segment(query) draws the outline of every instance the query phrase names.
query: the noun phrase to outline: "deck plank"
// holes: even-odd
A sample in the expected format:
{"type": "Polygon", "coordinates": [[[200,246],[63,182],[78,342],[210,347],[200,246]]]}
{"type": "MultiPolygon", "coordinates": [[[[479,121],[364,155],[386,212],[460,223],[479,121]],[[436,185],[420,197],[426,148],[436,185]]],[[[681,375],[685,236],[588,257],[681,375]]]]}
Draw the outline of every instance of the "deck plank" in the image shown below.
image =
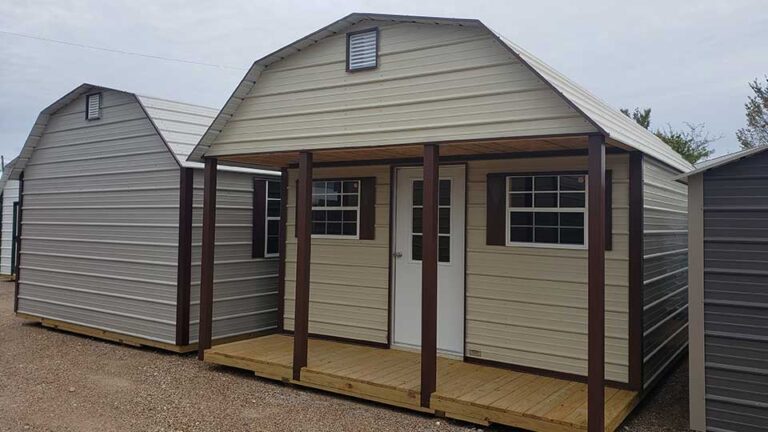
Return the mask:
{"type": "MultiPolygon", "coordinates": [[[[430,408],[420,408],[420,354],[413,352],[378,348],[348,343],[309,338],[308,366],[302,369],[300,381],[292,380],[292,366],[293,338],[289,335],[271,335],[219,345],[205,351],[206,362],[251,370],[258,376],[286,381],[299,385],[428,413],[439,411],[449,417],[482,425],[494,423],[537,431],[560,432],[586,429],[587,401],[586,384],[440,357],[437,368],[437,390],[431,397],[430,408]]],[[[606,431],[615,431],[638,402],[637,392],[606,387],[606,431]]]]}

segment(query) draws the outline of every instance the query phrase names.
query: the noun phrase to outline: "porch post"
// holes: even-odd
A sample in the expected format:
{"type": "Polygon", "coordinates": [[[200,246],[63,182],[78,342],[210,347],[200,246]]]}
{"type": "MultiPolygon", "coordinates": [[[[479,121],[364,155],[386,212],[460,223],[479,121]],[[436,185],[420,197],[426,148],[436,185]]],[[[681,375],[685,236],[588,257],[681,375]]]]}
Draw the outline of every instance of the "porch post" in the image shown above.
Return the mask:
{"type": "Polygon", "coordinates": [[[438,246],[438,194],[439,172],[439,149],[436,144],[424,145],[423,176],[423,207],[422,222],[423,230],[422,243],[422,314],[421,326],[422,330],[421,341],[421,407],[429,407],[431,394],[436,390],[437,342],[437,296],[438,246]]]}
{"type": "Polygon", "coordinates": [[[293,354],[293,379],[299,382],[301,369],[307,365],[308,336],[309,295],[310,273],[311,243],[311,215],[312,193],[312,166],[313,158],[311,152],[301,152],[299,156],[299,175],[297,197],[297,218],[296,222],[297,238],[297,261],[295,297],[294,341],[293,354]]]}
{"type": "Polygon", "coordinates": [[[202,233],[200,291],[199,316],[198,359],[204,360],[204,351],[211,347],[212,331],[213,290],[214,268],[215,228],[217,173],[217,160],[213,158],[206,158],[204,170],[203,217],[202,233]]]}
{"type": "Polygon", "coordinates": [[[588,432],[604,432],[604,363],[605,311],[604,307],[605,261],[605,137],[601,135],[591,135],[588,139],[588,432]]]}

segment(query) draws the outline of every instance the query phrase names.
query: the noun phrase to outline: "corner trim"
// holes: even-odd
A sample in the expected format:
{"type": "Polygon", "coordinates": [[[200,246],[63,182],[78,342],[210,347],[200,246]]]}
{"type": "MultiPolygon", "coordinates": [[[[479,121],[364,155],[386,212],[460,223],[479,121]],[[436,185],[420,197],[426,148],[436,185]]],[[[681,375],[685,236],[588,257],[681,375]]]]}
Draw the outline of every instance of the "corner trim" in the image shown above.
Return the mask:
{"type": "Polygon", "coordinates": [[[177,283],[176,328],[176,345],[189,345],[190,316],[190,303],[192,252],[193,186],[194,172],[193,168],[180,168],[179,217],[177,283]]]}
{"type": "Polygon", "coordinates": [[[640,391],[643,387],[643,305],[644,241],[643,237],[644,229],[643,167],[644,159],[642,152],[631,152],[629,160],[629,281],[628,312],[629,327],[628,332],[628,348],[629,380],[631,388],[640,391]]]}

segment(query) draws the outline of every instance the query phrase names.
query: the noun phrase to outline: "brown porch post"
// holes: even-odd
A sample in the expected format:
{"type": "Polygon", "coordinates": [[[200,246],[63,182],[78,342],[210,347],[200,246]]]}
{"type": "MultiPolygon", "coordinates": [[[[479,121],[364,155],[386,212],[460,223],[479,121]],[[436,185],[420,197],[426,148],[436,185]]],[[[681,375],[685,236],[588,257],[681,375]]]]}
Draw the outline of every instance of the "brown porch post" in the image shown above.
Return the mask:
{"type": "Polygon", "coordinates": [[[312,193],[312,166],[313,158],[311,152],[301,152],[299,158],[299,175],[297,197],[297,218],[296,222],[297,238],[297,261],[295,297],[294,341],[293,354],[293,380],[300,380],[301,369],[307,365],[308,336],[309,295],[310,273],[311,243],[311,215],[312,193]]]}
{"type": "Polygon", "coordinates": [[[214,271],[215,227],[217,172],[217,160],[213,158],[206,158],[204,170],[203,219],[201,257],[201,274],[199,316],[198,359],[203,360],[205,349],[211,348],[212,332],[213,288],[214,271]]]}
{"type": "Polygon", "coordinates": [[[588,278],[588,432],[604,432],[604,362],[605,311],[604,307],[605,263],[605,137],[601,135],[591,135],[588,139],[588,278]]]}
{"type": "Polygon", "coordinates": [[[424,145],[423,184],[423,220],[422,273],[421,368],[421,407],[429,407],[431,394],[436,390],[437,336],[437,285],[438,257],[438,194],[439,172],[439,149],[436,144],[424,145]]]}

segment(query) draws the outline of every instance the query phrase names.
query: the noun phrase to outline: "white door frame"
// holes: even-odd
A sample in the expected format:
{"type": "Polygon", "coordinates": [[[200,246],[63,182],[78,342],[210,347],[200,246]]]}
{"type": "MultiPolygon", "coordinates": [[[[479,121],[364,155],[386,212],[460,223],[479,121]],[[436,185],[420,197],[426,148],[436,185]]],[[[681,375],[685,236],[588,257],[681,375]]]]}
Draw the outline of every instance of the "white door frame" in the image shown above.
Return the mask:
{"type": "MultiPolygon", "coordinates": [[[[442,285],[450,296],[448,303],[440,301],[440,283],[438,287],[438,335],[440,335],[440,314],[441,306],[455,317],[461,317],[458,321],[448,320],[454,326],[446,328],[454,338],[445,344],[453,345],[451,349],[440,349],[440,337],[438,337],[438,353],[443,356],[462,358],[465,352],[466,300],[466,226],[467,204],[467,164],[453,164],[451,165],[440,165],[441,179],[448,177],[457,178],[452,184],[460,187],[452,187],[452,196],[461,198],[451,202],[451,236],[457,239],[458,243],[451,242],[451,265],[456,266],[451,271],[457,276],[450,279],[457,282],[457,286],[442,285]],[[448,171],[445,175],[442,171],[448,171]]],[[[399,343],[396,328],[398,322],[396,306],[397,302],[398,261],[411,258],[406,256],[396,257],[399,252],[405,255],[410,251],[410,245],[406,248],[398,245],[398,187],[403,171],[420,178],[423,171],[421,166],[399,166],[392,169],[391,217],[390,247],[391,251],[390,262],[391,297],[390,302],[390,347],[400,349],[419,351],[421,347],[410,344],[399,343]]],[[[414,326],[420,328],[420,319],[421,272],[418,274],[418,317],[414,326]]],[[[442,269],[446,268],[446,264],[438,263],[439,276],[442,269]]],[[[409,223],[406,229],[411,228],[409,223]]]]}

